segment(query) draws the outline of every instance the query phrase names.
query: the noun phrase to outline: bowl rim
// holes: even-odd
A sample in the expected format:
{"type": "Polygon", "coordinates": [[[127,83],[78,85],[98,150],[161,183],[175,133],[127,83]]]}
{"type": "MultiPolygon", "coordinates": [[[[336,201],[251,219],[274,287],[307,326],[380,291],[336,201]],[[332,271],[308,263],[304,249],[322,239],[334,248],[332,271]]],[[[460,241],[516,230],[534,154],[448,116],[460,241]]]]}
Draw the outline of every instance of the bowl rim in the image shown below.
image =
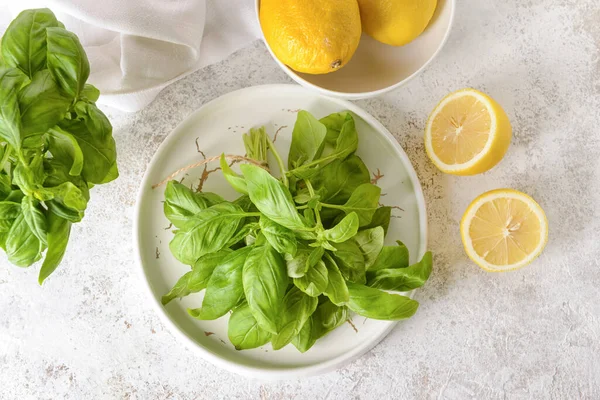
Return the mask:
{"type": "Polygon", "coordinates": [[[454,24],[456,7],[456,0],[446,0],[450,6],[450,16],[447,28],[443,38],[435,52],[432,55],[422,66],[410,75],[402,80],[392,85],[376,90],[364,92],[341,92],[324,88],[307,81],[286,65],[281,62],[275,55],[266,40],[263,33],[259,15],[260,7],[260,0],[255,0],[255,15],[260,33],[260,37],[265,45],[271,56],[285,73],[296,82],[301,85],[309,88],[327,96],[331,96],[349,100],[355,100],[371,98],[381,95],[394,90],[406,84],[411,81],[428,67],[439,54],[445,46],[448,40],[454,24]]]}
{"type": "MultiPolygon", "coordinates": [[[[144,195],[150,184],[150,171],[152,166],[165,151],[168,146],[178,138],[177,132],[191,119],[216,102],[220,102],[244,92],[251,92],[255,90],[270,90],[276,92],[280,92],[292,90],[303,91],[315,96],[310,90],[294,84],[267,84],[247,87],[224,94],[209,101],[185,117],[168,135],[155,152],[147,166],[137,194],[134,212],[132,235],[136,262],[147,295],[151,300],[151,304],[164,326],[188,348],[195,352],[208,362],[226,370],[246,377],[268,381],[284,380],[317,375],[332,371],[358,358],[377,345],[396,325],[399,321],[388,321],[388,327],[370,340],[365,341],[348,353],[343,354],[323,362],[316,363],[306,366],[275,367],[269,366],[253,366],[245,365],[226,359],[206,348],[182,331],[169,315],[153,292],[141,255],[141,242],[140,221],[142,217],[142,207],[144,195]]],[[[426,253],[428,233],[426,203],[420,182],[413,166],[405,151],[394,137],[378,120],[360,107],[346,100],[324,96],[328,100],[336,103],[360,117],[383,137],[395,150],[397,155],[404,166],[413,188],[419,212],[420,246],[418,252],[420,258],[426,253]]],[[[413,289],[408,296],[412,297],[415,291],[413,289]]]]}

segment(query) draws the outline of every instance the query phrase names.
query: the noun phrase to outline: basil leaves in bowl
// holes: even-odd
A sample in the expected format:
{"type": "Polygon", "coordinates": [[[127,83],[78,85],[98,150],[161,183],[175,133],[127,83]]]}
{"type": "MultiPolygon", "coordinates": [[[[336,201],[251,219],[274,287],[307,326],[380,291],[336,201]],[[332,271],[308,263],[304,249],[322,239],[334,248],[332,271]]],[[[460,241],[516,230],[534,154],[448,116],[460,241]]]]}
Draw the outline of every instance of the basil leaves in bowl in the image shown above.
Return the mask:
{"type": "Polygon", "coordinates": [[[423,199],[414,171],[398,144],[377,121],[351,103],[320,97],[296,86],[274,85],[251,88],[228,94],[204,106],[179,126],[160,148],[148,170],[140,192],[135,236],[141,263],[153,297],[168,326],[212,362],[239,373],[266,378],[275,378],[319,373],[340,365],[372,348],[393,326],[393,321],[412,317],[419,304],[402,293],[424,285],[431,271],[431,255],[425,252],[425,217],[423,199]],[[162,186],[165,176],[178,169],[181,175],[162,186]]]}

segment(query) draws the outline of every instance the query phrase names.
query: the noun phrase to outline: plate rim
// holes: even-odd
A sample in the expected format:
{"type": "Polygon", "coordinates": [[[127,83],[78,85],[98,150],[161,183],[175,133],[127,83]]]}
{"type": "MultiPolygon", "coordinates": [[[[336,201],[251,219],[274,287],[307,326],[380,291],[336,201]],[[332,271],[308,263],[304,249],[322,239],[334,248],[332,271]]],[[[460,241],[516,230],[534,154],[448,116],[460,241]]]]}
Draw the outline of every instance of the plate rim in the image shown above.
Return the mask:
{"type": "MultiPolygon", "coordinates": [[[[388,129],[369,113],[357,105],[346,100],[317,93],[297,84],[266,84],[252,86],[228,92],[205,103],[182,119],[171,131],[159,146],[146,167],[136,198],[132,232],[136,263],[143,282],[144,290],[150,299],[152,307],[168,330],[189,349],[195,352],[205,360],[228,371],[252,378],[256,378],[268,381],[288,379],[318,375],[332,371],[358,358],[374,347],[390,333],[399,321],[385,321],[389,324],[382,332],[359,345],[352,351],[328,360],[306,366],[277,367],[267,366],[252,366],[244,365],[225,359],[199,344],[181,330],[171,318],[155,296],[142,261],[141,252],[140,220],[144,195],[150,181],[150,170],[171,143],[177,139],[177,132],[191,119],[213,104],[244,93],[259,90],[270,90],[276,93],[294,91],[317,97],[321,97],[338,104],[360,117],[386,139],[400,157],[413,186],[419,212],[420,239],[419,258],[426,253],[428,233],[426,204],[421,184],[414,168],[405,151],[388,129]]],[[[409,294],[412,297],[414,290],[409,294]]]]}

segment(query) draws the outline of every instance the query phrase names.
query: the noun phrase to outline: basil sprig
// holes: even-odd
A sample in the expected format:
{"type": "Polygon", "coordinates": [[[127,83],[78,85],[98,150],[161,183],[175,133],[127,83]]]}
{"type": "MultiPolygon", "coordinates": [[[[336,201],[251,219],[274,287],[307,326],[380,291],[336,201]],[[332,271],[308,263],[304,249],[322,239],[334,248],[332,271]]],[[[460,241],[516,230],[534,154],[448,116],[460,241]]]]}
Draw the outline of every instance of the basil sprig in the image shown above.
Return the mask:
{"type": "Polygon", "coordinates": [[[86,83],[90,70],[88,59],[76,35],[66,30],[49,9],[24,10],[13,20],[2,38],[0,57],[0,247],[5,251],[9,261],[18,267],[28,267],[37,261],[44,259],[38,278],[40,284],[58,267],[66,251],[72,224],[82,221],[90,196],[89,191],[92,186],[109,182],[117,178],[116,148],[111,125],[106,116],[94,105],[99,95],[98,89],[86,83]]]}

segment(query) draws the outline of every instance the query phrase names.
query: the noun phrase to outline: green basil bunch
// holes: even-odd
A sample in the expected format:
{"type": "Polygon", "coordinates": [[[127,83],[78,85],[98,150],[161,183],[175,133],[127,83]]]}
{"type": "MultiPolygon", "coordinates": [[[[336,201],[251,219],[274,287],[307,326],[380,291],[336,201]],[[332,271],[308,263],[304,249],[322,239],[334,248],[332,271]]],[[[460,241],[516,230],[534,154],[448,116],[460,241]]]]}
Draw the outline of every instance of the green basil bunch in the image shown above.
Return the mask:
{"type": "Polygon", "coordinates": [[[432,254],[427,252],[420,262],[410,266],[408,250],[401,242],[394,246],[383,246],[391,216],[391,208],[379,206],[381,189],[370,182],[368,169],[357,155],[358,137],[353,116],[348,112],[337,113],[318,120],[306,111],[300,111],[294,127],[287,167],[283,162],[272,142],[263,129],[253,129],[244,139],[247,156],[265,164],[268,149],[277,161],[281,177],[277,179],[266,170],[254,164],[240,165],[241,174],[234,172],[222,155],[221,169],[226,179],[242,196],[230,203],[214,193],[195,192],[175,180],[168,183],[165,193],[164,213],[177,229],[169,248],[176,259],[192,267],[161,300],[164,305],[174,299],[205,290],[201,308],[187,310],[195,319],[210,320],[222,317],[233,309],[228,326],[228,336],[237,349],[251,349],[270,342],[275,351],[291,343],[304,353],[319,339],[349,319],[349,311],[372,319],[397,320],[412,317],[419,303],[403,295],[389,293],[384,290],[405,292],[422,286],[429,277],[432,267],[432,254]]]}
{"type": "Polygon", "coordinates": [[[66,250],[72,224],[82,220],[90,196],[89,191],[95,185],[109,182],[117,178],[116,148],[109,119],[94,105],[99,96],[99,90],[86,82],[90,72],[88,59],[76,35],[66,30],[49,9],[35,9],[23,11],[9,26],[1,40],[0,63],[0,247],[5,251],[9,261],[18,267],[28,267],[43,257],[43,253],[47,250],[39,275],[40,284],[57,268],[66,250]]]}

